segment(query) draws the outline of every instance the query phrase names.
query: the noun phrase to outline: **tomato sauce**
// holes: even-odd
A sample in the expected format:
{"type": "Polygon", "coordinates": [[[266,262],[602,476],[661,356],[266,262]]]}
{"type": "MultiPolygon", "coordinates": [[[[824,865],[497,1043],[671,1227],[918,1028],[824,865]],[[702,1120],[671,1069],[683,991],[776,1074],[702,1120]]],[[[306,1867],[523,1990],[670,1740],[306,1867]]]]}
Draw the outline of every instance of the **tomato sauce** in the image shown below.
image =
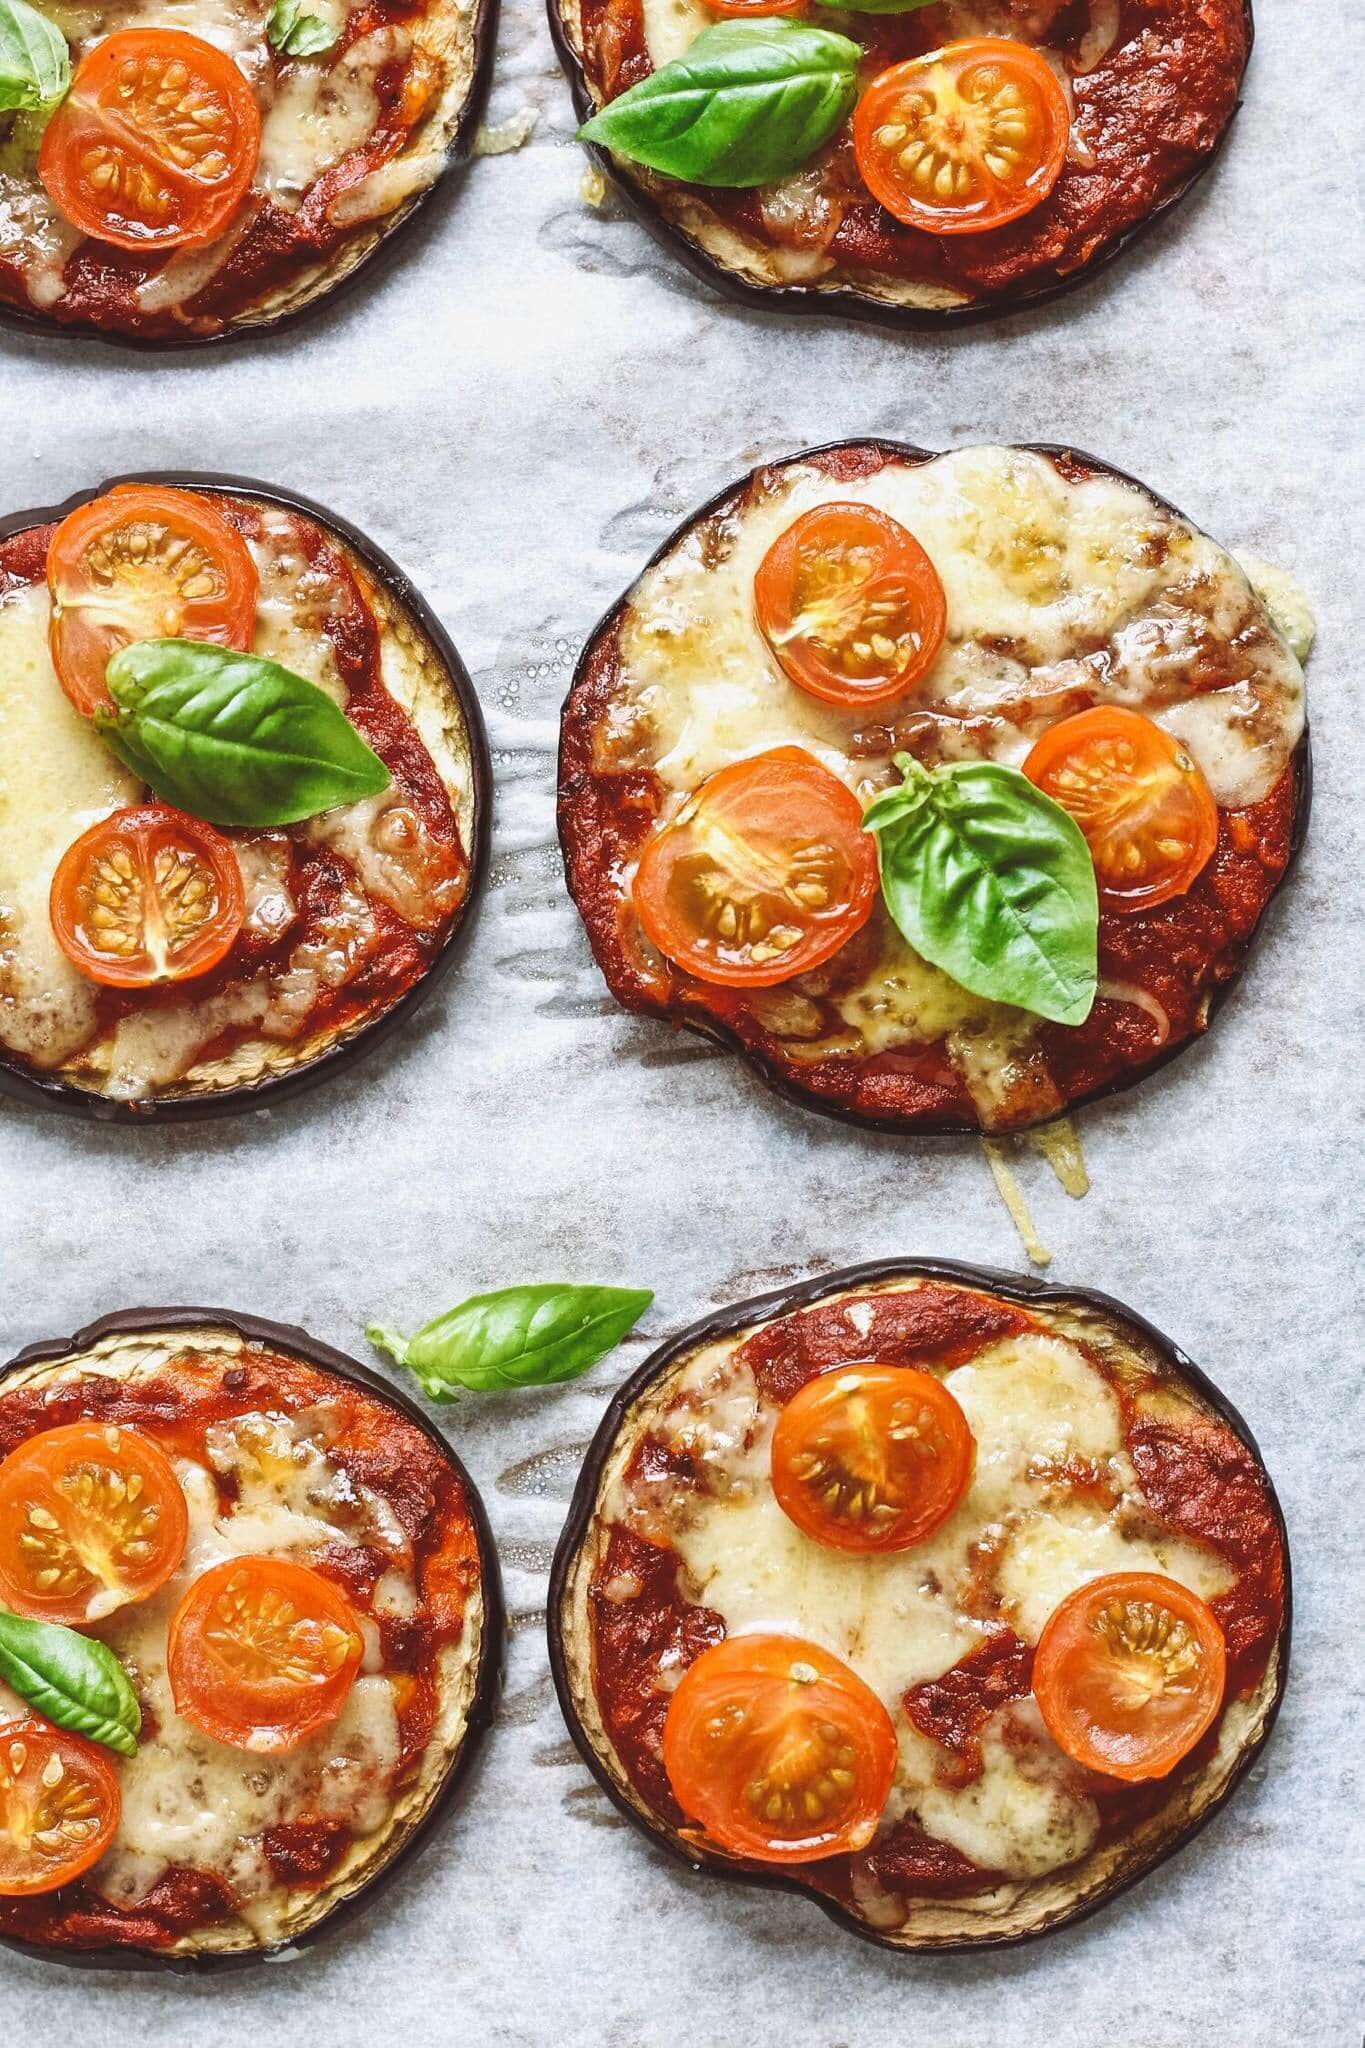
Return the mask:
{"type": "MultiPolygon", "coordinates": [[[[571,693],[562,728],[559,823],[571,888],[600,969],[623,1007],[721,1034],[737,1044],[768,1078],[830,1109],[907,1129],[927,1125],[976,1131],[985,1121],[941,1040],[866,1056],[844,1051],[818,1056],[779,1034],[747,993],[696,980],[641,946],[624,884],[663,807],[664,786],[652,771],[614,766],[603,736],[621,677],[623,607],[615,622],[597,637],[571,693]]],[[[1244,810],[1220,810],[1218,846],[1188,892],[1139,917],[1102,908],[1097,939],[1100,986],[1135,988],[1154,1009],[1101,992],[1085,1022],[1075,1027],[1038,1022],[1033,1057],[1021,1063],[988,1127],[1004,1129],[1053,1119],[1074,1103],[1135,1077],[1208,1027],[1211,1003],[1239,971],[1256,928],[1290,861],[1305,771],[1296,756],[1266,797],[1244,810]]],[[[879,911],[828,964],[791,985],[820,1019],[813,1037],[847,1031],[832,995],[855,984],[875,965],[879,911]]],[[[870,444],[802,458],[838,482],[865,476],[903,457],[870,444]]],[[[1076,457],[1057,464],[1072,481],[1093,472],[1076,457]]],[[[760,471],[748,489],[756,498],[765,488],[760,471]]]]}
{"type": "MultiPolygon", "coordinates": [[[[275,506],[271,520],[287,519],[306,562],[326,579],[331,598],[318,626],[332,647],[336,668],[347,689],[346,715],[389,770],[395,791],[419,817],[427,835],[428,859],[440,862],[446,909],[420,929],[379,898],[366,897],[375,938],[334,985],[320,985],[310,1005],[289,1019],[288,1038],[305,1040],[320,1034],[342,1036],[392,1007],[434,963],[469,889],[469,861],[447,789],[416,728],[383,684],[381,626],[352,566],[322,529],[302,514],[275,506]]],[[[147,990],[99,990],[93,1043],[126,1015],[211,999],[260,975],[282,975],[299,948],[325,945],[330,921],[360,884],[351,866],[333,847],[309,842],[302,829],[226,835],[275,845],[287,859],[286,882],[297,916],[277,937],[245,927],[219,966],[191,981],[147,990]]],[[[0,543],[0,594],[43,581],[53,523],[23,531],[0,543]]],[[[249,542],[266,532],[264,508],[252,501],[214,494],[215,505],[249,542]]],[[[195,1064],[226,1059],[239,1044],[262,1037],[260,1027],[244,1023],[221,1032],[195,1051],[195,1064]]]]}
{"type": "MultiPolygon", "coordinates": [[[[438,1698],[435,1669],[442,1650],[461,1639],[467,1603],[480,1585],[478,1536],[463,1484],[431,1440],[404,1416],[358,1386],[271,1351],[245,1348],[229,1365],[188,1351],[147,1377],[126,1381],[99,1374],[0,1392],[0,1460],[36,1433],[88,1418],[144,1432],[169,1453],[207,1464],[206,1436],[211,1428],[245,1414],[291,1415],[327,1404],[327,1455],[334,1465],[386,1500],[410,1545],[418,1604],[410,1616],[377,1616],[385,1672],[393,1676],[400,1743],[395,1786],[411,1781],[433,1732],[438,1698]]],[[[98,1865],[90,1875],[58,1891],[25,1900],[0,1899],[0,1933],[57,1947],[162,1947],[233,1912],[231,1893],[214,1873],[172,1866],[136,1905],[117,1907],[98,1893],[98,1865]]],[[[306,1887],[321,1885],[354,1838],[349,1827],[304,1816],[264,1831],[260,1846],[281,1882],[306,1887]]],[[[307,1560],[344,1589],[358,1612],[369,1613],[378,1580],[394,1561],[373,1547],[337,1543],[307,1560]]]]}
{"type": "MultiPolygon", "coordinates": [[[[904,225],[875,201],[862,183],[853,157],[851,121],[819,159],[821,205],[780,216],[780,228],[769,225],[759,193],[678,184],[676,190],[761,246],[789,247],[825,256],[854,283],[870,273],[956,290],[974,301],[1042,289],[1079,271],[1175,197],[1211,154],[1234,112],[1250,41],[1245,0],[1120,0],[1117,35],[1092,69],[1080,71],[1091,16],[1083,0],[1066,0],[1041,41],[1068,63],[1075,109],[1071,155],[1048,199],[1017,221],[982,233],[939,236],[904,225]]],[[[580,0],[587,73],[604,98],[614,98],[652,69],[644,40],[642,0],[580,0]]],[[[868,52],[860,84],[891,65],[935,49],[964,32],[944,6],[863,18],[839,29],[862,40],[868,52]]],[[[1033,39],[1004,7],[999,33],[1033,39]]]]}

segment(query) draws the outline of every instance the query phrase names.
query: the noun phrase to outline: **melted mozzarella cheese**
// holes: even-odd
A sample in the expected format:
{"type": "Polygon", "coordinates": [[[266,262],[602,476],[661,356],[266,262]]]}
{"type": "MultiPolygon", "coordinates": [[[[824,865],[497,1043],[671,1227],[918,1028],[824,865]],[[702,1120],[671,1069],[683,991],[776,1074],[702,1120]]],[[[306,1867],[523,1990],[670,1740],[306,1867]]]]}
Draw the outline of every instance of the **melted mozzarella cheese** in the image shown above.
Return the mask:
{"type": "Polygon", "coordinates": [[[1094,1808],[1075,1790],[1073,1774],[1026,1702],[995,1715],[983,1742],[984,1776],[963,1790],[938,1783],[942,1752],[913,1729],[902,1706],[906,1689],[940,1676],[974,1648],[997,1619],[1034,1644],[1058,1603],[1090,1579],[1117,1571],[1157,1571],[1211,1600],[1232,1583],[1226,1563],[1202,1546],[1155,1530],[1123,1443],[1122,1415],[1113,1389],[1079,1349],[1061,1338],[1031,1333],[993,1343],[943,1379],[967,1415],[977,1450],[972,1481],[955,1514],[925,1544],[883,1556],[842,1553],[806,1537],[779,1508],[768,1476],[773,1409],[723,1344],[698,1355],[678,1381],[681,1397],[654,1426],[703,1466],[707,1486],[661,1497],[657,1481],[643,1492],[622,1481],[611,1498],[612,1514],[638,1512],[640,1525],[673,1545],[682,1560],[687,1597],[720,1613],[730,1635],[776,1630],[816,1642],[845,1660],[883,1701],[897,1726],[901,1760],[885,1826],[907,1813],[984,1866],[1030,1876],[1081,1855],[1095,1832],[1094,1808]],[[1062,1470],[1094,1483],[1076,1488],[1062,1470]],[[999,1598],[982,1601],[983,1578],[999,1598]]]}
{"type": "Polygon", "coordinates": [[[320,73],[317,64],[298,64],[286,74],[263,121],[258,180],[276,204],[294,211],[321,173],[364,142],[378,124],[379,106],[374,87],[379,69],[408,55],[411,43],[406,31],[390,26],[367,33],[320,73]]]}
{"type": "Polygon", "coordinates": [[[0,601],[0,1043],[41,1068],[57,1067],[92,1034],[96,1020],[96,988],[73,968],[55,940],[47,902],[56,867],[72,842],[97,821],[136,798],[139,788],[70,703],[57,682],[48,650],[49,597],[44,585],[16,590],[0,601]]]}
{"type": "Polygon", "coordinates": [[[169,1866],[186,1865],[218,1875],[228,1882],[243,1918],[266,1940],[278,1923],[282,1895],[258,1843],[262,1830],[301,1817],[344,1820],[360,1835],[382,1826],[389,1810],[400,1742],[392,1685],[380,1672],[358,1677],[336,1722],[289,1753],[266,1759],[217,1743],[176,1713],[166,1668],[167,1630],[176,1606],[195,1579],[215,1564],[235,1556],[263,1553],[306,1560],[325,1545],[365,1542],[390,1548],[389,1576],[407,1599],[415,1599],[410,1554],[387,1504],[355,1485],[328,1459],[321,1436],[309,1435],[309,1417],[245,1416],[209,1432],[208,1452],[214,1471],[189,1460],[176,1461],[189,1512],[189,1537],[182,1566],[159,1595],[110,1617],[97,1631],[129,1668],[148,1714],[137,1756],[119,1765],[123,1810],[115,1841],[92,1875],[100,1891],[120,1906],[136,1904],[169,1866]],[[237,1492],[233,1509],[222,1508],[213,1472],[233,1478],[237,1492]]]}

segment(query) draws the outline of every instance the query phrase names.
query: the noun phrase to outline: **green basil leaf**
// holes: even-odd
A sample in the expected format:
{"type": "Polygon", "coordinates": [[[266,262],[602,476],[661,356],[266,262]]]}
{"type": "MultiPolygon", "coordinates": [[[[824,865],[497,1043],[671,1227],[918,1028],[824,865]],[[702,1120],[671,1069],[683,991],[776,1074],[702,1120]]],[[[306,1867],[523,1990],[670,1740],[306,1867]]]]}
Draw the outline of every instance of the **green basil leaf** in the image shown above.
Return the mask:
{"type": "Polygon", "coordinates": [[[892,918],[912,948],[974,994],[1027,1009],[1052,1021],[1076,1025],[1087,1018],[1096,995],[1098,900],[1092,857],[1075,820],[1018,771],[990,762],[952,763],[930,771],[905,754],[896,756],[905,784],[876,798],[864,816],[864,828],[876,834],[883,894],[892,918]]]}
{"type": "Polygon", "coordinates": [[[131,1757],[136,1753],[141,1712],[126,1671],[107,1646],[74,1630],[0,1611],[0,1678],[49,1721],[131,1757]]]}
{"type": "Polygon", "coordinates": [[[118,757],[164,800],[214,824],[262,828],[286,825],[382,791],[390,784],[390,773],[326,692],[273,661],[210,644],[181,639],[159,639],[125,645],[110,659],[105,676],[115,710],[96,712],[95,724],[118,757]]]}
{"type": "Polygon", "coordinates": [[[369,1342],[415,1373],[428,1396],[435,1401],[453,1401],[457,1387],[482,1393],[563,1382],[582,1374],[619,1343],[653,1301],[652,1291],[562,1284],[546,1284],[510,1288],[475,1296],[426,1325],[409,1339],[375,1325],[366,1331],[369,1342]]]}
{"type": "Polygon", "coordinates": [[[857,96],[856,69],[862,53],[859,45],[843,36],[780,17],[723,21],[700,32],[686,52],[606,105],[579,132],[580,138],[601,144],[613,152],[674,178],[722,187],[753,187],[780,179],[800,168],[839,127],[857,96]]]}
{"type": "Polygon", "coordinates": [[[285,56],[309,56],[324,53],[335,45],[339,38],[339,29],[321,18],[302,12],[302,0],[275,0],[267,20],[267,37],[272,47],[285,56]]]}
{"type": "Polygon", "coordinates": [[[51,110],[67,93],[70,83],[70,60],[67,40],[54,23],[24,0],[0,0],[0,112],[19,110],[51,110]]]}

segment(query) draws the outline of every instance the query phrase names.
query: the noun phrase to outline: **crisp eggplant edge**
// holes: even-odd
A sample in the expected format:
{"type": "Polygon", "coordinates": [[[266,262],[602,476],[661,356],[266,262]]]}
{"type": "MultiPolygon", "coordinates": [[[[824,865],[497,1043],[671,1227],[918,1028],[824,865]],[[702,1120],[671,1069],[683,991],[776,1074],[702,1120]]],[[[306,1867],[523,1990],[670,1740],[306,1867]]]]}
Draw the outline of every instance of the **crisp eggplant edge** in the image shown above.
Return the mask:
{"type": "Polygon", "coordinates": [[[464,100],[441,150],[445,161],[433,180],[374,223],[361,223],[352,244],[341,243],[321,265],[307,265],[302,274],[310,280],[299,297],[290,296],[276,313],[234,315],[219,332],[179,336],[127,333],[83,321],[62,321],[36,308],[0,302],[0,326],[29,337],[99,342],[107,346],[142,351],[173,351],[223,346],[239,339],[278,335],[319,314],[324,304],[346,296],[365,282],[379,285],[403,252],[402,233],[439,189],[445,188],[453,171],[470,163],[475,134],[485,107],[493,76],[500,0],[478,0],[471,26],[471,70],[464,100]]]}
{"type": "Polygon", "coordinates": [[[896,1955],[957,1955],[1020,1947],[1091,1918],[1178,1853],[1224,1809],[1270,1739],[1288,1683],[1292,1629],[1292,1562],[1283,1510],[1257,1441],[1233,1403],[1175,1342],[1125,1304],[1098,1290],[1066,1286],[957,1261],[910,1256],[857,1264],[753,1297],[703,1316],[656,1349],[620,1388],[603,1415],[585,1456],[552,1564],[547,1604],[547,1632],[552,1675],[563,1718],[586,1768],[617,1810],[675,1863],[707,1879],[798,1895],[816,1906],[843,1930],[896,1955]],[[1258,1730],[1240,1752],[1222,1789],[1192,1818],[1132,1869],[1118,1869],[1091,1897],[1031,1928],[959,1938],[897,1939],[777,1869],[739,1868],[728,1859],[691,1851],[643,1802],[627,1796],[602,1759],[579,1714],[568,1643],[575,1572],[592,1528],[602,1474],[634,1404],[676,1365],[703,1345],[816,1304],[832,1295],[898,1279],[944,1280],[1028,1307],[1065,1306],[1126,1327],[1223,1420],[1254,1457],[1267,1485],[1284,1557],[1284,1613],[1275,1648],[1275,1681],[1258,1730]]]}
{"type": "Polygon", "coordinates": [[[169,1095],[128,1103],[40,1074],[0,1051],[0,1096],[99,1122],[137,1125],[206,1120],[279,1103],[312,1088],[366,1055],[408,1016],[455,963],[473,924],[486,879],[490,851],[494,777],[479,696],[453,640],[406,573],[372,540],[346,519],[314,501],[258,479],[212,472],[138,471],[120,473],[55,505],[0,517],[0,542],[29,528],[55,521],[119,484],[143,483],[253,498],[308,517],[356,554],[399,614],[411,621],[442,667],[467,740],[473,789],[473,824],[468,848],[469,887],[436,958],[405,993],[377,1016],[294,1069],[204,1094],[169,1095]]]}
{"type": "Polygon", "coordinates": [[[300,1329],[260,1317],[214,1308],[129,1309],[104,1316],[65,1339],[38,1340],[0,1367],[0,1399],[10,1374],[82,1352],[109,1337],[206,1328],[226,1329],[352,1383],[391,1405],[432,1443],[462,1483],[478,1545],[482,1607],[481,1631],[473,1693],[463,1732],[425,1809],[387,1861],[310,1925],[280,1943],[234,1952],[171,1953],[114,1945],[86,1950],[62,1950],[0,1934],[0,1946],[45,1962],[80,1968],[167,1972],[184,1976],[202,1976],[287,1959],[346,1926],[427,1847],[471,1784],[473,1765],[495,1720],[505,1673],[507,1629],[499,1557],[484,1501],[458,1454],[411,1397],[383,1376],[300,1329]]]}
{"type": "MultiPolygon", "coordinates": [[[[698,525],[743,496],[761,473],[793,467],[822,456],[868,449],[917,465],[944,453],[882,436],[864,436],[821,443],[755,466],[741,477],[723,486],[673,528],[593,627],[584,642],[562,707],[557,779],[557,827],[567,886],[591,945],[591,933],[574,891],[570,862],[572,800],[565,776],[563,736],[576,696],[600,641],[616,631],[640,582],[698,525]]],[[[1026,1124],[1015,1124],[995,1135],[1015,1135],[1128,1091],[1207,1039],[1219,1012],[1240,985],[1270,911],[1295,868],[1308,829],[1313,785],[1310,727],[1306,714],[1304,729],[1291,759],[1297,777],[1289,858],[1242,950],[1236,969],[1208,995],[1203,1027],[1100,1087],[1068,1100],[1060,1112],[1051,1112],[1026,1124]]],[[[594,961],[613,998],[627,1014],[647,1016],[696,1034],[735,1054],[770,1090],[797,1108],[861,1129],[909,1137],[965,1137],[993,1135],[978,1123],[944,1118],[910,1120],[875,1116],[823,1099],[789,1077],[719,1020],[677,1014],[667,1005],[630,1007],[620,1002],[593,947],[594,961]]],[[[1130,473],[1069,443],[1030,442],[1001,444],[1116,479],[1137,488],[1165,511],[1201,532],[1205,531],[1164,496],[1130,473]]]]}
{"type": "MultiPolygon", "coordinates": [[[[856,321],[898,331],[925,332],[976,325],[1040,308],[1087,284],[1138,243],[1188,197],[1221,155],[1243,101],[1239,97],[1213,146],[1178,187],[1129,230],[1103,243],[1097,253],[1068,275],[1031,288],[1007,290],[993,297],[944,308],[913,307],[882,300],[850,283],[822,291],[815,285],[751,283],[701,247],[647,185],[596,142],[581,145],[629,214],[666,254],[677,259],[692,277],[734,305],[752,310],[856,321]]],[[[575,41],[579,24],[577,0],[546,0],[550,37],[571,91],[572,103],[579,122],[585,122],[600,110],[575,41]]],[[[1252,0],[1242,0],[1248,41],[1239,87],[1243,85],[1256,39],[1252,0]]],[[[659,180],[663,188],[678,181],[659,180]]]]}

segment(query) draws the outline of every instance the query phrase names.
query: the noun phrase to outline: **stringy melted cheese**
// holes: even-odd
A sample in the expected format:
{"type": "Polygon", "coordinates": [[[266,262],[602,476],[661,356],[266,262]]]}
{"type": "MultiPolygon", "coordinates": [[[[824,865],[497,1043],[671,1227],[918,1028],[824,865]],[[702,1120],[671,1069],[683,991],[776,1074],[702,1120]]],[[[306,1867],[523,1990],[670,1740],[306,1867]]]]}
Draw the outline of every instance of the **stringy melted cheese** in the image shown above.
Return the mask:
{"type": "Polygon", "coordinates": [[[239,1914],[263,1941],[275,1937],[287,1891],[274,1880],[258,1840],[263,1829],[303,1817],[344,1821],[360,1836],[382,1827],[391,1808],[400,1739],[391,1683],[368,1658],[333,1726],[282,1756],[263,1758],[214,1742],[176,1713],[166,1670],[167,1631],[172,1614],[192,1582],[213,1565],[233,1556],[267,1553],[306,1562],[323,1547],[361,1543],[383,1548],[392,1559],[386,1575],[404,1600],[415,1601],[411,1553],[386,1501],[353,1483],[326,1455],[327,1416],[323,1408],[291,1419],[251,1414],[209,1431],[209,1466],[183,1459],[175,1461],[190,1513],[189,1539],[182,1566],[158,1596],[110,1617],[95,1630],[127,1664],[154,1732],[141,1739],[136,1757],[119,1765],[123,1815],[112,1846],[93,1872],[94,1885],[117,1906],[136,1905],[170,1866],[185,1865],[223,1877],[233,1894],[239,1914]],[[239,1489],[234,1509],[220,1505],[215,1471],[239,1489]]]}
{"type": "Polygon", "coordinates": [[[721,1614],[730,1635],[777,1630],[816,1642],[845,1660],[885,1703],[897,1727],[901,1759],[884,1826],[908,1814],[981,1865],[1022,1877],[1059,1867],[1084,1852],[1098,1827],[1092,1804],[1075,1790],[1074,1775],[1027,1701],[999,1710],[985,1730],[983,1778],[965,1789],[945,1789],[935,1776],[944,1752],[914,1729],[902,1707],[906,1688],[939,1677],[981,1642],[991,1619],[1001,1619],[1032,1644],[1060,1600],[1094,1577],[1120,1570],[1161,1572],[1211,1600],[1232,1583],[1224,1561],[1197,1544],[1155,1530],[1123,1442],[1120,1408],[1111,1388],[1080,1350],[1059,1337],[1029,1334],[996,1342],[942,1378],[965,1412],[977,1446],[973,1480],[955,1514],[926,1543],[886,1556],[847,1554],[818,1544],[795,1527],[777,1504],[769,1476],[771,1433],[777,1412],[723,1342],[697,1355],[677,1383],[685,1401],[654,1426],[702,1465],[706,1490],[619,1487],[609,1507],[672,1544],[682,1560],[687,1597],[721,1614]],[[1114,1504],[1057,1478],[1069,1459],[1104,1482],[1114,1504]],[[998,1612],[981,1599],[985,1586],[1002,1596],[998,1612]]]}
{"type": "MultiPolygon", "coordinates": [[[[866,801],[896,778],[891,756],[914,729],[916,751],[933,761],[991,758],[1018,767],[1041,732],[1082,698],[1140,709],[1186,741],[1224,809],[1262,799],[1281,776],[1304,729],[1303,670],[1239,563],[1212,540],[1154,503],[1142,489],[1106,475],[1069,482],[1047,458],[1023,451],[978,446],[841,484],[803,464],[778,472],[771,490],[720,523],[694,528],[635,585],[620,633],[621,680],[606,720],[605,747],[614,766],[651,768],[669,791],[664,820],[709,776],[730,763],[782,745],[802,745],[866,801]],[[825,704],[788,682],[774,662],[753,620],[753,578],[766,551],[803,512],[836,499],[872,504],[904,524],[926,549],[945,587],[949,630],[936,664],[909,700],[858,710],[825,704]]],[[[1004,1061],[1027,1052],[1037,1020],[972,996],[914,954],[888,924],[882,955],[860,986],[832,998],[865,1055],[963,1032],[955,1060],[989,1125],[1004,1061]]],[[[1297,616],[1281,586],[1274,616],[1297,616]]]]}

